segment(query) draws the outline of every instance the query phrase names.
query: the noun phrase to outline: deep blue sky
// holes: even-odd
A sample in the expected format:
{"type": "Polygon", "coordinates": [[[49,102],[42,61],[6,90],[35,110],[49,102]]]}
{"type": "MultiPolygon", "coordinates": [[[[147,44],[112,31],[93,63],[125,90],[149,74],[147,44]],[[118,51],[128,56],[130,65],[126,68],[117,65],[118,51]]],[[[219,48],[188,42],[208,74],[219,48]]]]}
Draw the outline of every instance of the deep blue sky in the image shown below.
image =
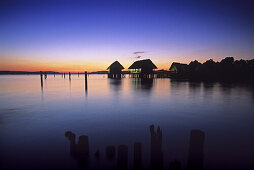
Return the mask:
{"type": "Polygon", "coordinates": [[[169,63],[174,61],[187,62],[196,59],[203,61],[212,58],[215,60],[220,60],[227,56],[233,56],[236,58],[252,59],[254,55],[254,2],[242,0],[216,0],[208,1],[204,0],[188,1],[162,1],[158,0],[150,1],[146,0],[142,1],[134,0],[136,1],[112,1],[108,0],[102,1],[88,0],[90,1],[60,0],[21,0],[17,1],[7,0],[5,1],[1,0],[0,7],[0,59],[2,62],[0,69],[3,70],[16,68],[29,70],[34,69],[27,67],[49,66],[53,69],[69,69],[73,68],[93,70],[102,69],[117,59],[127,67],[136,59],[135,51],[145,51],[141,54],[141,58],[151,58],[159,67],[164,68],[169,67],[169,63]]]}

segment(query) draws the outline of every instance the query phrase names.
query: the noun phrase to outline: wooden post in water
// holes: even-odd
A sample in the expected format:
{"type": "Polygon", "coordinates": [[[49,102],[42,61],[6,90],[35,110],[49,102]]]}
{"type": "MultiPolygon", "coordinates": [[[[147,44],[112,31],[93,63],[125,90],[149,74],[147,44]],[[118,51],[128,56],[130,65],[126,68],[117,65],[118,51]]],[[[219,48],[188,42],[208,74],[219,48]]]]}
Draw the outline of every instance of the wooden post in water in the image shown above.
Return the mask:
{"type": "Polygon", "coordinates": [[[79,71],[78,73],[78,78],[79,76],[79,71]]]}
{"type": "Polygon", "coordinates": [[[42,71],[40,71],[40,75],[41,83],[41,87],[43,87],[43,75],[42,71]]]}
{"type": "Polygon", "coordinates": [[[55,74],[54,72],[54,76],[55,78],[55,74]]]}
{"type": "Polygon", "coordinates": [[[64,79],[65,77],[65,73],[63,73],[64,75],[64,79]]]}
{"type": "Polygon", "coordinates": [[[87,92],[87,71],[85,71],[85,89],[87,92]]]}
{"type": "Polygon", "coordinates": [[[69,79],[71,79],[71,73],[69,71],[69,79]]]}
{"type": "Polygon", "coordinates": [[[47,78],[47,73],[45,72],[44,74],[46,80],[47,78]]]}

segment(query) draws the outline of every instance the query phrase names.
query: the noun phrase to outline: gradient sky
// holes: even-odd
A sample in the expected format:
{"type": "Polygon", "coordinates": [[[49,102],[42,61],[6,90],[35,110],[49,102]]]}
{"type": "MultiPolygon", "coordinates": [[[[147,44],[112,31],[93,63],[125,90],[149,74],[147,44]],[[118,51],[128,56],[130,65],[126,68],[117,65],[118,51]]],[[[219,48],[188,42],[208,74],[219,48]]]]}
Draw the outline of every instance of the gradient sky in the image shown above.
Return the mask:
{"type": "Polygon", "coordinates": [[[126,69],[137,59],[136,57],[140,55],[142,59],[150,58],[160,69],[168,69],[173,61],[187,63],[196,59],[202,62],[211,58],[218,62],[227,56],[232,56],[238,59],[254,59],[254,2],[245,0],[213,0],[209,1],[203,0],[190,0],[186,1],[176,0],[169,0],[165,1],[155,0],[137,0],[133,1],[129,0],[124,1],[120,0],[115,1],[107,0],[103,1],[93,0],[85,0],[81,1],[71,0],[4,0],[0,0],[0,70],[16,70],[37,71],[41,70],[62,71],[88,71],[105,70],[113,61],[118,60],[126,69]],[[135,51],[144,52],[139,54],[134,54],[135,51]]]}

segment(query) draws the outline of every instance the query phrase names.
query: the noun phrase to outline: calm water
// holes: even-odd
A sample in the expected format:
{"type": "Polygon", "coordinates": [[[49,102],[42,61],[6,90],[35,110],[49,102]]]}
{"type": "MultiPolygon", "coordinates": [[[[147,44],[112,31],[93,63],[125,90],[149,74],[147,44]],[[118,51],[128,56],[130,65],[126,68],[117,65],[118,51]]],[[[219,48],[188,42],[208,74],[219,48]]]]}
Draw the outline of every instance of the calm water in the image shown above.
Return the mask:
{"type": "Polygon", "coordinates": [[[50,75],[44,82],[42,89],[39,75],[9,76],[0,76],[0,168],[9,169],[61,169],[66,168],[75,169],[79,167],[78,162],[70,153],[70,142],[65,136],[65,131],[71,131],[76,134],[76,138],[81,135],[88,135],[90,157],[88,169],[97,166],[112,167],[114,163],[106,160],[105,149],[108,145],[118,146],[123,144],[128,146],[129,168],[133,168],[133,146],[135,142],[142,142],[142,168],[147,169],[150,165],[150,125],[160,126],[162,133],[162,149],[164,156],[164,169],[169,169],[170,161],[178,160],[184,170],[187,165],[190,133],[192,129],[200,129],[205,133],[204,156],[204,169],[254,169],[254,89],[250,86],[213,83],[206,83],[176,82],[169,79],[155,79],[151,81],[142,81],[135,79],[125,78],[121,80],[109,80],[103,75],[90,75],[88,81],[88,90],[85,92],[84,81],[84,76],[73,75],[71,80],[65,79],[58,75],[54,76],[50,75]],[[100,153],[100,158],[96,160],[94,154],[98,149],[100,153]]]}

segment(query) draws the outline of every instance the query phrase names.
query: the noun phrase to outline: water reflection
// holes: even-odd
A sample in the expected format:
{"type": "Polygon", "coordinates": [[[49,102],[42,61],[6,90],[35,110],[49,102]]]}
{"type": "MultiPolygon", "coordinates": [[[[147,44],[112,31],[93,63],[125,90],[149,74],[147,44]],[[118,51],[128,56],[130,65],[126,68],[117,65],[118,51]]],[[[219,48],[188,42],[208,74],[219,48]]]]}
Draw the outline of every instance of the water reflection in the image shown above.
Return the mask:
{"type": "Polygon", "coordinates": [[[216,83],[214,82],[204,82],[203,85],[204,89],[210,90],[214,90],[213,89],[216,83]]]}
{"type": "Polygon", "coordinates": [[[117,95],[121,92],[123,84],[122,81],[122,79],[109,79],[109,83],[111,90],[117,94],[117,95]]]}
{"type": "Polygon", "coordinates": [[[201,94],[201,82],[189,82],[188,85],[189,89],[189,93],[193,95],[197,96],[201,94]]]}
{"type": "Polygon", "coordinates": [[[233,84],[225,83],[220,83],[219,86],[220,84],[221,91],[223,94],[223,95],[227,96],[231,95],[231,92],[234,85],[233,84]]]}
{"type": "MultiPolygon", "coordinates": [[[[127,145],[122,144],[117,147],[117,155],[116,152],[116,147],[112,145],[107,146],[105,152],[107,162],[101,165],[100,169],[112,169],[125,170],[130,169],[139,170],[143,168],[142,151],[142,144],[139,142],[134,143],[133,152],[129,151],[129,149],[127,145]],[[129,163],[129,156],[133,157],[132,158],[133,163],[129,163]],[[129,153],[133,153],[133,155],[129,155],[129,153]],[[111,165],[107,164],[111,161],[111,165]]],[[[96,164],[91,164],[90,161],[92,161],[90,156],[89,147],[88,136],[84,135],[79,137],[78,143],[76,143],[76,135],[70,131],[65,132],[65,134],[70,143],[70,156],[76,160],[79,168],[88,169],[95,169],[99,168],[98,163],[99,158],[100,160],[100,153],[97,149],[95,153],[95,160],[96,164]]],[[[204,147],[205,133],[200,130],[192,130],[190,134],[189,142],[189,146],[187,168],[189,170],[203,170],[204,154],[204,147]]],[[[150,125],[150,170],[160,170],[164,169],[164,158],[162,148],[162,130],[158,126],[156,132],[154,125],[150,125]]],[[[172,160],[169,165],[170,170],[181,170],[181,162],[177,160],[172,160]]]]}
{"type": "Polygon", "coordinates": [[[145,92],[142,94],[151,95],[152,90],[153,92],[154,85],[156,80],[152,78],[130,78],[131,84],[131,86],[135,93],[136,92],[145,92]]]}
{"type": "MultiPolygon", "coordinates": [[[[89,153],[87,163],[83,167],[96,169],[101,168],[116,169],[119,144],[128,146],[128,169],[151,169],[152,161],[166,169],[187,169],[187,159],[195,163],[195,159],[190,159],[191,155],[188,151],[187,133],[192,128],[202,128],[209,136],[209,140],[205,140],[205,161],[203,157],[203,168],[208,169],[253,169],[253,145],[254,139],[252,133],[254,129],[253,122],[254,91],[252,85],[241,85],[223,86],[219,83],[212,83],[180,81],[176,82],[169,79],[152,79],[152,83],[144,84],[141,79],[134,83],[132,79],[125,78],[120,81],[111,83],[108,79],[91,75],[88,81],[89,85],[89,100],[84,99],[85,84],[84,77],[76,78],[73,74],[71,82],[72,96],[69,95],[69,87],[70,83],[68,79],[63,79],[59,76],[49,76],[45,81],[43,76],[43,90],[40,82],[39,75],[33,76],[0,76],[0,117],[2,121],[0,131],[1,138],[0,146],[1,153],[5,159],[1,159],[6,169],[38,169],[44,165],[45,170],[54,165],[58,170],[61,165],[75,169],[78,162],[84,158],[77,153],[70,159],[69,155],[65,153],[65,140],[62,129],[73,129],[77,134],[86,129],[85,134],[89,136],[89,153]],[[162,136],[161,150],[157,148],[155,153],[163,156],[163,164],[158,160],[151,159],[150,154],[151,150],[150,145],[151,139],[148,125],[154,122],[160,125],[162,136]],[[9,110],[14,108],[22,108],[18,114],[9,114],[9,110]],[[8,110],[8,114],[4,114],[4,110],[8,110]],[[122,100],[117,100],[119,95],[122,100]],[[146,129],[145,134],[142,129],[146,129]],[[31,163],[36,161],[36,165],[31,163]]],[[[158,136],[157,125],[154,129],[154,135],[158,136]]],[[[75,142],[77,149],[79,143],[77,138],[75,142]]]]}

